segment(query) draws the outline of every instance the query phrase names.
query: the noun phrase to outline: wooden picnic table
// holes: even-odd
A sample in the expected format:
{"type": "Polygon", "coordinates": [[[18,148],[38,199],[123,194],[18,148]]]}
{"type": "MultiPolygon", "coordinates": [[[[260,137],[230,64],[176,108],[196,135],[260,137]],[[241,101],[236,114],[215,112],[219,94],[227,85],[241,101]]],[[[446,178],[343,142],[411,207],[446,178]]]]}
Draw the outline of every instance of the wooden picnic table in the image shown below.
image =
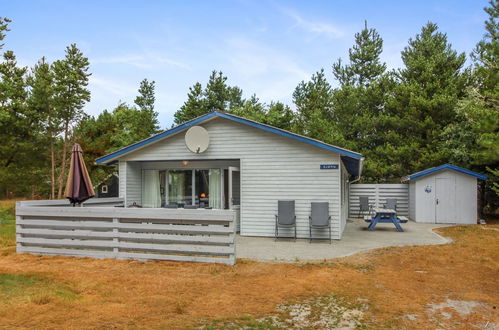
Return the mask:
{"type": "Polygon", "coordinates": [[[404,223],[408,220],[404,217],[397,217],[396,210],[391,209],[379,208],[374,208],[375,215],[371,218],[370,216],[363,217],[365,221],[370,223],[368,227],[368,231],[373,231],[378,223],[393,223],[397,230],[397,231],[402,232],[404,231],[400,223],[404,223]]]}

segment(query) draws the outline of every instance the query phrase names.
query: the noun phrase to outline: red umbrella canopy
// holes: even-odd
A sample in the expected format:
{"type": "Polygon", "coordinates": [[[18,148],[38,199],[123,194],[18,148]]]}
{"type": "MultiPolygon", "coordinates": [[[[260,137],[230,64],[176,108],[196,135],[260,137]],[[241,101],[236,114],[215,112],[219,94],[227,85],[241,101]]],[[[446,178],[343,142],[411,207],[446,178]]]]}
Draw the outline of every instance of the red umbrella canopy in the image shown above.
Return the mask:
{"type": "Polygon", "coordinates": [[[83,152],[79,144],[75,144],[72,149],[72,153],[69,172],[68,175],[65,192],[65,197],[68,198],[73,205],[77,203],[79,204],[95,195],[94,189],[83,158],[83,152]]]}

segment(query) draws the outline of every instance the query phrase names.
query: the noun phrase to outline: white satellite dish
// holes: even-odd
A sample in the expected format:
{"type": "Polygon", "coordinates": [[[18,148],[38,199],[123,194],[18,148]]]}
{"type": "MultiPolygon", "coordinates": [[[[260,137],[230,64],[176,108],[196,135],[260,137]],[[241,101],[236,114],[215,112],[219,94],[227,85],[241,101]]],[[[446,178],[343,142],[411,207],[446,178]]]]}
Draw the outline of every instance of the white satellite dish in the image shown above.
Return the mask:
{"type": "Polygon", "coordinates": [[[206,129],[200,126],[193,126],[186,131],[185,138],[185,142],[188,149],[192,152],[197,154],[202,153],[208,149],[209,143],[209,135],[206,129]]]}

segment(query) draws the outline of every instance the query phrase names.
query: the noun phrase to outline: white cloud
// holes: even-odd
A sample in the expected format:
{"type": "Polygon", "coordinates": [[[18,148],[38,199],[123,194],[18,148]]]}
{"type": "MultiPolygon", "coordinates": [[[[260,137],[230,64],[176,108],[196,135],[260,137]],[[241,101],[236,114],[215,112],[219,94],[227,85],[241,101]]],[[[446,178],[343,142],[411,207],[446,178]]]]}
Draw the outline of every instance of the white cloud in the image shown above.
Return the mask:
{"type": "Polygon", "coordinates": [[[163,56],[154,52],[146,52],[143,54],[131,54],[115,56],[104,57],[92,59],[91,62],[94,64],[124,64],[134,66],[138,68],[145,69],[149,69],[158,68],[158,66],[172,66],[188,70],[192,68],[188,65],[179,61],[163,56]]]}
{"type": "Polygon", "coordinates": [[[135,94],[137,87],[125,84],[122,82],[100,76],[93,74],[89,78],[89,86],[93,91],[98,91],[102,92],[103,90],[108,92],[116,96],[121,97],[128,97],[135,94]]]}
{"type": "Polygon", "coordinates": [[[301,80],[306,80],[310,78],[311,73],[301,67],[299,63],[291,57],[288,53],[280,51],[270,46],[241,37],[226,40],[224,50],[226,57],[226,62],[229,67],[227,73],[232,83],[241,87],[247,96],[254,93],[263,101],[268,102],[272,100],[277,100],[290,103],[292,94],[294,89],[301,80]]]}
{"type": "Polygon", "coordinates": [[[299,27],[308,32],[320,35],[324,35],[332,39],[337,39],[342,37],[346,34],[344,31],[332,24],[320,21],[315,21],[306,19],[302,16],[295,10],[290,8],[280,7],[281,12],[294,20],[297,27],[299,27]]]}

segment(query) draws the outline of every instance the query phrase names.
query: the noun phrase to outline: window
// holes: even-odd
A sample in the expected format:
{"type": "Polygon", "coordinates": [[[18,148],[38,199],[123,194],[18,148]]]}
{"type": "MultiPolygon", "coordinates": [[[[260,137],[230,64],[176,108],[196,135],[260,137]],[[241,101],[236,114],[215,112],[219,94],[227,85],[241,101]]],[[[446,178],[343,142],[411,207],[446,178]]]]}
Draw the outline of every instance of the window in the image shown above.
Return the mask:
{"type": "Polygon", "coordinates": [[[108,186],[106,185],[102,185],[101,188],[101,193],[106,194],[108,193],[108,186]]]}

